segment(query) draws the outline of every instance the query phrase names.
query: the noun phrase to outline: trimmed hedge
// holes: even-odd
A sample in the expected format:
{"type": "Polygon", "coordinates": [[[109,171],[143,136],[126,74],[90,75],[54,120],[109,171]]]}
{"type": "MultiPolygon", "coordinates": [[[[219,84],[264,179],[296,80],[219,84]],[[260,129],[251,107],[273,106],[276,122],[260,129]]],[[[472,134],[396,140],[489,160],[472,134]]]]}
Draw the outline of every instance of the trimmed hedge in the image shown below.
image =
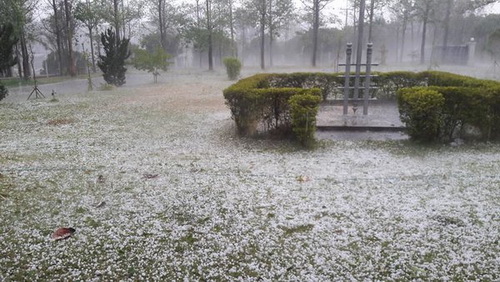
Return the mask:
{"type": "Polygon", "coordinates": [[[407,127],[407,133],[414,140],[427,142],[436,140],[439,137],[442,120],[441,116],[445,99],[443,97],[439,92],[425,88],[407,88],[399,90],[398,101],[401,121],[405,123],[407,127]]]}
{"type": "MultiPolygon", "coordinates": [[[[406,105],[412,96],[419,96],[422,90],[431,91],[438,93],[443,97],[444,101],[436,111],[439,115],[439,122],[438,133],[432,141],[449,141],[456,137],[464,138],[468,136],[471,128],[477,131],[474,137],[485,140],[498,139],[500,135],[500,85],[496,87],[486,88],[484,85],[480,87],[440,87],[436,86],[408,88],[398,91],[398,101],[401,119],[407,125],[407,131],[412,138],[416,129],[412,127],[415,122],[408,120],[408,116],[412,116],[411,111],[406,105]]],[[[426,134],[432,134],[430,131],[426,134]]]]}
{"type": "MultiPolygon", "coordinates": [[[[472,128],[479,132],[476,137],[488,140],[500,138],[500,82],[480,79],[445,72],[427,71],[418,73],[399,71],[398,72],[376,73],[371,82],[379,88],[376,98],[395,99],[399,102],[402,121],[406,123],[409,134],[415,139],[430,141],[435,140],[447,141],[457,137],[464,137],[468,134],[466,128],[472,128]],[[418,111],[424,111],[427,107],[428,115],[432,115],[432,120],[426,126],[421,123],[418,111]],[[411,98],[412,94],[422,99],[430,99],[423,105],[411,98]],[[435,97],[436,91],[444,98],[443,102],[435,97]],[[434,107],[428,103],[438,103],[434,107]]],[[[344,81],[341,73],[292,73],[290,74],[258,74],[241,80],[224,90],[224,96],[237,126],[238,132],[243,135],[253,135],[259,132],[275,132],[286,135],[291,132],[302,144],[307,144],[313,135],[308,130],[302,134],[298,127],[314,128],[318,104],[316,96],[324,100],[342,98],[344,81]],[[307,126],[299,124],[300,118],[296,117],[297,123],[293,121],[294,111],[304,111],[309,120],[307,126]],[[307,110],[290,107],[292,101],[296,104],[310,104],[315,106],[307,106],[307,110]],[[291,99],[297,95],[305,95],[307,103],[297,98],[291,99]]]]}
{"type": "Polygon", "coordinates": [[[224,90],[224,95],[226,102],[230,109],[240,135],[251,136],[261,132],[266,132],[281,136],[286,136],[291,134],[302,144],[307,146],[314,143],[315,122],[317,113],[321,100],[321,91],[318,89],[288,88],[279,88],[269,87],[269,81],[273,74],[259,74],[248,78],[243,79],[224,90]]]}

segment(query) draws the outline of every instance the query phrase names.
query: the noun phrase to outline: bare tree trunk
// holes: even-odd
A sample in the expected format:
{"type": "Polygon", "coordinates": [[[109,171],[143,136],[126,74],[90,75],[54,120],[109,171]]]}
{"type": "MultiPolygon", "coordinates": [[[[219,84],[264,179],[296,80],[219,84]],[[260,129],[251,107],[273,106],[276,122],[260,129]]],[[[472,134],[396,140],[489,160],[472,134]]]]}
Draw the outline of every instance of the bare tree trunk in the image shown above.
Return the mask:
{"type": "Polygon", "coordinates": [[[23,76],[22,66],[21,61],[21,52],[19,51],[19,47],[20,43],[18,42],[19,43],[15,45],[15,49],[17,61],[18,74],[21,79],[23,76]]]}
{"type": "Polygon", "coordinates": [[[405,40],[407,25],[407,20],[406,18],[404,19],[403,20],[401,39],[401,50],[399,60],[399,62],[403,62],[403,58],[405,47],[405,40]]]}
{"type": "MultiPolygon", "coordinates": [[[[125,13],[124,4],[124,0],[121,0],[121,10],[122,14],[121,17],[121,21],[123,32],[123,37],[126,37],[126,30],[125,13]]],[[[129,37],[130,39],[130,36],[129,37]]]]}
{"type": "Polygon", "coordinates": [[[268,12],[269,14],[268,18],[269,24],[269,66],[272,67],[273,67],[273,34],[274,32],[272,20],[273,20],[273,15],[272,13],[273,9],[272,4],[273,4],[272,0],[268,0],[269,2],[269,8],[268,12]]]}
{"type": "Polygon", "coordinates": [[[68,71],[69,75],[73,77],[76,76],[76,70],[75,66],[73,50],[72,41],[73,37],[72,30],[71,16],[70,5],[68,1],[69,0],[64,0],[64,2],[66,18],[67,38],[68,42],[68,71]]]}
{"type": "Polygon", "coordinates": [[[428,17],[430,9],[430,5],[427,1],[425,8],[423,19],[422,34],[421,46],[420,51],[420,64],[424,64],[425,62],[425,53],[426,35],[427,29],[428,17]]]}
{"type": "Polygon", "coordinates": [[[319,23],[319,9],[320,11],[319,5],[320,0],[313,0],[313,40],[312,61],[312,66],[316,68],[317,55],[318,47],[318,43],[319,23]]]}
{"type": "Polygon", "coordinates": [[[89,28],[90,46],[91,50],[92,66],[93,73],[96,73],[95,54],[94,53],[93,33],[93,28],[89,28]]]}
{"type": "Polygon", "coordinates": [[[212,32],[212,28],[213,30],[211,19],[211,0],[206,0],[206,6],[207,20],[208,40],[208,57],[209,71],[211,71],[214,69],[213,64],[213,51],[212,32]]]}
{"type": "Polygon", "coordinates": [[[165,0],[158,0],[158,12],[159,26],[160,38],[160,42],[161,46],[164,51],[167,51],[166,34],[166,32],[164,22],[165,18],[164,17],[164,6],[165,0]]]}
{"type": "Polygon", "coordinates": [[[261,69],[265,69],[265,35],[266,15],[266,7],[265,0],[261,0],[261,8],[260,15],[261,13],[260,26],[260,35],[261,39],[260,50],[260,63],[261,69]]]}
{"type": "Polygon", "coordinates": [[[373,25],[374,7],[374,0],[371,0],[370,7],[369,25],[368,36],[368,42],[371,43],[372,41],[372,33],[373,25]]]}
{"type": "Polygon", "coordinates": [[[20,39],[22,58],[23,77],[26,81],[30,78],[31,74],[31,72],[29,60],[29,56],[27,48],[27,44],[25,36],[24,31],[21,31],[20,39]]]}
{"type": "Polygon", "coordinates": [[[58,59],[58,67],[59,75],[62,76],[63,74],[62,57],[61,36],[61,32],[58,18],[57,5],[55,0],[52,0],[52,6],[54,13],[55,26],[57,50],[56,51],[58,59]]]}
{"type": "Polygon", "coordinates": [[[449,29],[450,19],[451,10],[453,2],[453,0],[447,0],[446,11],[444,23],[444,27],[443,44],[443,49],[441,53],[441,58],[444,63],[446,60],[446,48],[448,44],[449,29]]]}
{"type": "Polygon", "coordinates": [[[234,35],[235,33],[234,28],[233,9],[233,0],[229,0],[229,12],[230,28],[231,46],[231,53],[232,57],[237,57],[237,48],[234,43],[234,35]]]}

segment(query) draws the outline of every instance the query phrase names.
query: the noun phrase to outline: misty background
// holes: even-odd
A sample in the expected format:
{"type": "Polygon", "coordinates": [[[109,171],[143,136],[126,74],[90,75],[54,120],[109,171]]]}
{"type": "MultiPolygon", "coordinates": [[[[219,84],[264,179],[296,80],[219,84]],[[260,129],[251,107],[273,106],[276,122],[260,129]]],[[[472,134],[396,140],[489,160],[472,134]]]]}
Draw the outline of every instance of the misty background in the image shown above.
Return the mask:
{"type": "MultiPolygon", "coordinates": [[[[247,67],[266,69],[277,67],[317,67],[337,69],[337,63],[343,63],[346,43],[351,42],[356,43],[360,0],[194,0],[186,1],[146,0],[0,0],[0,24],[12,23],[19,40],[15,47],[18,64],[2,72],[1,76],[31,78],[33,70],[38,75],[76,75],[100,71],[95,65],[103,51],[100,34],[110,27],[118,36],[129,39],[132,46],[153,52],[158,46],[170,54],[171,67],[212,69],[221,67],[223,57],[236,57],[247,67]]],[[[366,0],[364,45],[368,42],[374,42],[373,60],[383,65],[424,65],[430,68],[442,65],[464,65],[483,64],[496,70],[500,56],[500,28],[499,1],[485,0],[366,0]]]]}

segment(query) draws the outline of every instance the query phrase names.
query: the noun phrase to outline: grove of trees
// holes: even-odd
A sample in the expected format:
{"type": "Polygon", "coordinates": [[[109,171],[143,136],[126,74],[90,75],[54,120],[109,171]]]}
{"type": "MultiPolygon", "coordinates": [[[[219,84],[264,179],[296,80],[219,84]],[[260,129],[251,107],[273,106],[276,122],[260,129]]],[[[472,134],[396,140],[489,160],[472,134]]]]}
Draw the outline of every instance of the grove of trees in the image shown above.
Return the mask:
{"type": "MultiPolygon", "coordinates": [[[[0,0],[0,26],[12,26],[12,38],[17,40],[12,46],[12,61],[0,71],[2,76],[18,76],[28,80],[31,76],[29,45],[42,44],[50,55],[50,74],[75,76],[79,73],[78,64],[82,53],[88,54],[92,72],[97,72],[97,58],[102,57],[104,50],[100,35],[111,27],[115,39],[128,38],[136,50],[145,50],[154,55],[160,47],[176,66],[199,67],[211,70],[222,65],[224,57],[236,57],[246,66],[254,65],[263,69],[277,65],[333,66],[341,59],[346,42],[356,42],[356,37],[360,0],[193,0],[177,1],[155,0],[0,0]]],[[[465,44],[473,37],[477,43],[476,51],[486,58],[498,54],[498,35],[500,27],[500,15],[483,13],[484,8],[499,0],[366,0],[364,42],[373,41],[375,48],[375,59],[383,57],[390,63],[414,62],[423,64],[428,62],[432,52],[432,47],[465,44]]]]}

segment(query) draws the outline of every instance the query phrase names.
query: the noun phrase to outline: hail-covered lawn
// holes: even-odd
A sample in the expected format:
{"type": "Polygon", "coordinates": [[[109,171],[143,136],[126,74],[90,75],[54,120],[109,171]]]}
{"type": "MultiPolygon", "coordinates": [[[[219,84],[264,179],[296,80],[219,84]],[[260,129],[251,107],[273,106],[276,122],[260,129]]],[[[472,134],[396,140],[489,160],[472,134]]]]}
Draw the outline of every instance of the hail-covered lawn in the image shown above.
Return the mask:
{"type": "Polygon", "coordinates": [[[230,84],[223,75],[202,74],[172,80],[168,83],[110,91],[62,95],[56,101],[44,100],[5,99],[0,106],[0,280],[164,280],[289,280],[298,281],[353,280],[500,280],[500,146],[496,144],[468,144],[461,146],[418,146],[406,141],[322,141],[316,150],[304,151],[282,141],[239,139],[222,97],[222,89],[230,84]],[[54,241],[49,237],[57,227],[73,227],[77,232],[68,240],[54,241]]]}

